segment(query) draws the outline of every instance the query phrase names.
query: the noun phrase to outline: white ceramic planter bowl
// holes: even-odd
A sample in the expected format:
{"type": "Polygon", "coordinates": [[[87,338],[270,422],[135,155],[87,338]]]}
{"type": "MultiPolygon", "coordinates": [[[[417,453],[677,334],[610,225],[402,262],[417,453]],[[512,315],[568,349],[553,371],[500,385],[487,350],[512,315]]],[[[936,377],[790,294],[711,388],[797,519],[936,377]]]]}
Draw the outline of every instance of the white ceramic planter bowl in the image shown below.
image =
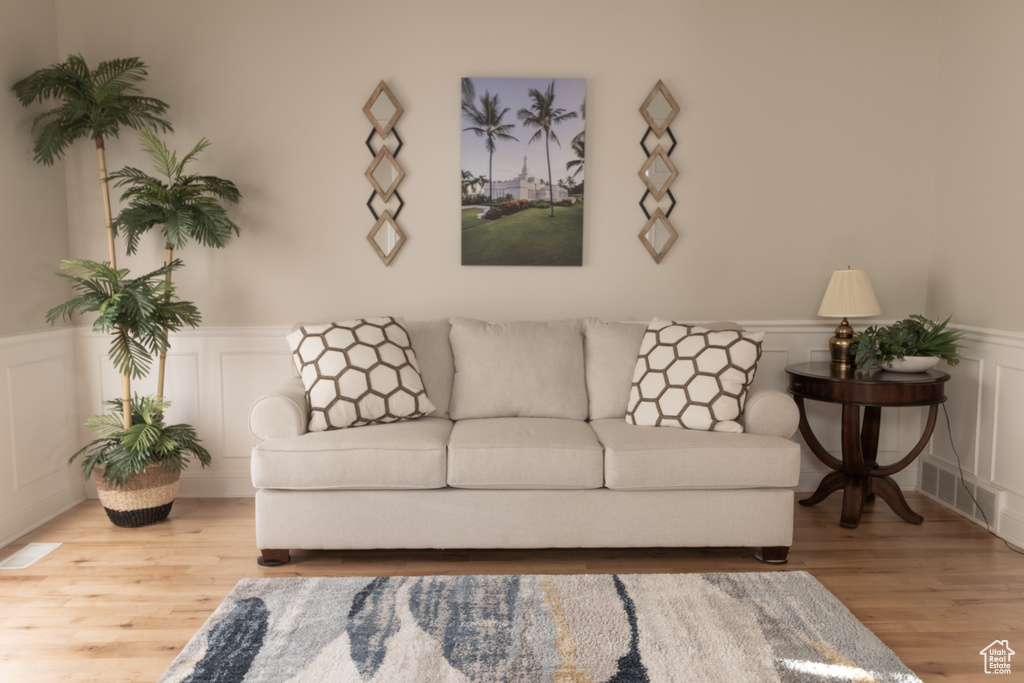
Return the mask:
{"type": "Polygon", "coordinates": [[[892,372],[909,373],[915,373],[928,371],[936,367],[940,359],[934,356],[908,356],[904,358],[895,360],[888,364],[884,363],[880,364],[883,370],[892,372]]]}

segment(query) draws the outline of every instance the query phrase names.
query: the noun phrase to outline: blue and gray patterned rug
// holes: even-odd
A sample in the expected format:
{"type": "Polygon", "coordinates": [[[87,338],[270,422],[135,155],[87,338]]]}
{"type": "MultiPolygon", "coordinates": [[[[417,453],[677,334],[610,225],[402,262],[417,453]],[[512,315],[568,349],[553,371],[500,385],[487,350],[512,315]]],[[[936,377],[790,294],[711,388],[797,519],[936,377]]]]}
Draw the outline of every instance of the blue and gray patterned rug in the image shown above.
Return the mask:
{"type": "Polygon", "coordinates": [[[867,681],[908,683],[920,680],[813,577],[804,572],[701,574],[462,576],[245,579],[238,584],[172,664],[160,682],[348,681],[400,683],[531,682],[537,681],[621,683],[721,681],[731,683],[867,681]]]}

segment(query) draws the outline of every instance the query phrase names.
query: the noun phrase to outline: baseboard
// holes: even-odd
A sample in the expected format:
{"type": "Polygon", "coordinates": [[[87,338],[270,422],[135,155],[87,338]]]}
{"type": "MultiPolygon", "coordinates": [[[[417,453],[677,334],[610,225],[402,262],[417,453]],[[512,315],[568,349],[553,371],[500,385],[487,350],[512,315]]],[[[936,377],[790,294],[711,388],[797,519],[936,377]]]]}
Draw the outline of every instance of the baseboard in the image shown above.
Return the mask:
{"type": "Polygon", "coordinates": [[[960,471],[948,464],[933,458],[925,458],[922,470],[921,493],[951,510],[985,528],[1017,546],[1024,547],[1024,519],[1014,510],[1005,504],[1006,494],[989,482],[980,481],[968,473],[964,473],[966,480],[960,476],[960,471]],[[970,493],[964,490],[965,483],[970,493]]]}
{"type": "Polygon", "coordinates": [[[997,530],[998,535],[1010,543],[1020,548],[1024,548],[1024,519],[1013,512],[1004,508],[999,514],[997,530]]]}
{"type": "Polygon", "coordinates": [[[16,541],[30,532],[74,507],[86,499],[80,487],[68,487],[36,501],[32,505],[16,511],[0,519],[0,548],[16,541]]]}

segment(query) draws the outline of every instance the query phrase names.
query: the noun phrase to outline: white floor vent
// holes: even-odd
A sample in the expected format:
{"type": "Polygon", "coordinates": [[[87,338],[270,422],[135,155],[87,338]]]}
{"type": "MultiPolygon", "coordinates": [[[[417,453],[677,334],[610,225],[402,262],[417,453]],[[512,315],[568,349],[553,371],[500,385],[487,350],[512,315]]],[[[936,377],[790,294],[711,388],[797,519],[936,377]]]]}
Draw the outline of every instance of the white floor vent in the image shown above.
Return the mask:
{"type": "Polygon", "coordinates": [[[922,464],[921,486],[920,491],[983,525],[986,518],[994,530],[996,526],[996,516],[999,509],[1000,492],[971,481],[964,482],[957,472],[950,471],[938,466],[933,462],[925,460],[922,464]]]}
{"type": "Polygon", "coordinates": [[[58,548],[62,543],[29,543],[21,549],[0,562],[0,569],[23,569],[27,568],[58,548]]]}

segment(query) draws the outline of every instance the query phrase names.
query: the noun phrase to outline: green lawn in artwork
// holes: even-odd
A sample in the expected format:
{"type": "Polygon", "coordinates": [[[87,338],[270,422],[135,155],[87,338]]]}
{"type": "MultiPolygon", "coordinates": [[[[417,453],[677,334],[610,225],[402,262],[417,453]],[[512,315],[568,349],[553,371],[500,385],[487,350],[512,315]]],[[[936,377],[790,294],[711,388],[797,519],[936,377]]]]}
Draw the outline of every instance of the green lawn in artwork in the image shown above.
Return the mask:
{"type": "Polygon", "coordinates": [[[550,217],[548,208],[533,208],[493,221],[477,219],[480,209],[464,209],[462,215],[462,265],[551,265],[582,266],[583,204],[577,203],[570,207],[555,206],[555,217],[550,217]]]}

